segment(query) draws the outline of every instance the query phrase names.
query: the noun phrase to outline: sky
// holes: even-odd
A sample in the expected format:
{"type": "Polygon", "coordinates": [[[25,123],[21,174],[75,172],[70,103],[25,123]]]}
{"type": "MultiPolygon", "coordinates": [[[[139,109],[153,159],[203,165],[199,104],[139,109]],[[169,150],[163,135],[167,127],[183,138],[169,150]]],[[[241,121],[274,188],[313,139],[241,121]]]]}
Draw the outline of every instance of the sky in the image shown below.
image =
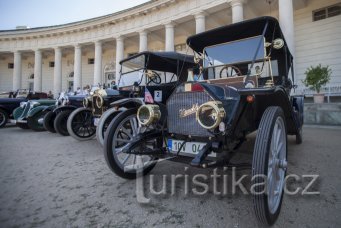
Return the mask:
{"type": "Polygon", "coordinates": [[[88,19],[113,13],[147,2],[149,0],[0,0],[0,30],[9,30],[14,29],[18,26],[27,26],[31,28],[37,27],[57,25],[88,19]]]}

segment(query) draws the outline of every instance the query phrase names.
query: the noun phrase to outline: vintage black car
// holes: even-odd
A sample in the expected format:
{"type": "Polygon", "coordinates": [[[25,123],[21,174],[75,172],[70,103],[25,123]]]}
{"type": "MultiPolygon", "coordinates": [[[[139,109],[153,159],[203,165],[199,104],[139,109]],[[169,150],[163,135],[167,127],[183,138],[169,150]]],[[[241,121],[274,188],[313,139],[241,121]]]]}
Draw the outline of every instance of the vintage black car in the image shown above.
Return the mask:
{"type": "Polygon", "coordinates": [[[112,89],[108,88],[109,89],[98,89],[91,92],[89,96],[85,97],[83,100],[83,107],[78,108],[72,112],[67,120],[67,129],[69,134],[74,138],[80,141],[88,140],[94,138],[96,135],[96,123],[104,112],[109,108],[111,103],[120,99],[125,98],[116,90],[112,89]]]}
{"type": "Polygon", "coordinates": [[[58,133],[62,135],[63,136],[68,136],[69,134],[67,130],[67,120],[70,114],[76,109],[82,106],[85,95],[69,95],[62,91],[56,101],[56,106],[50,107],[49,106],[48,111],[44,117],[44,123],[43,121],[44,128],[48,131],[52,133],[58,133]]]}
{"type": "Polygon", "coordinates": [[[47,98],[47,94],[46,93],[38,92],[34,92],[27,90],[25,90],[21,89],[14,92],[3,93],[1,96],[0,101],[0,128],[5,126],[7,122],[11,119],[13,119],[12,112],[18,107],[19,107],[21,102],[25,102],[29,100],[34,100],[43,98],[47,98]]]}
{"type": "Polygon", "coordinates": [[[186,42],[197,54],[196,60],[200,65],[200,72],[189,73],[188,81],[178,85],[165,103],[159,102],[143,105],[136,110],[131,109],[118,114],[108,128],[105,138],[104,152],[107,163],[114,173],[124,178],[135,178],[138,172],[146,174],[155,167],[155,159],[169,157],[181,161],[188,161],[191,166],[206,168],[227,165],[239,146],[245,141],[247,135],[257,130],[252,163],[252,185],[255,186],[253,195],[254,209],[259,222],[270,225],[275,222],[279,214],[282,202],[285,177],[287,170],[287,135],[296,135],[296,143],[302,143],[303,107],[303,98],[289,95],[294,87],[293,59],[277,20],[271,17],[262,17],[218,28],[189,37],[186,42]]]}
{"type": "Polygon", "coordinates": [[[120,75],[120,79],[118,84],[120,94],[127,98],[116,101],[110,104],[111,108],[104,112],[99,121],[96,132],[97,139],[103,146],[105,131],[114,117],[123,110],[132,108],[136,108],[144,104],[144,93],[149,93],[152,98],[158,102],[165,102],[175,87],[178,81],[183,81],[187,79],[187,70],[194,67],[195,64],[192,56],[173,52],[158,52],[144,51],[120,61],[121,68],[120,75]],[[183,71],[182,75],[178,74],[183,71]]]}

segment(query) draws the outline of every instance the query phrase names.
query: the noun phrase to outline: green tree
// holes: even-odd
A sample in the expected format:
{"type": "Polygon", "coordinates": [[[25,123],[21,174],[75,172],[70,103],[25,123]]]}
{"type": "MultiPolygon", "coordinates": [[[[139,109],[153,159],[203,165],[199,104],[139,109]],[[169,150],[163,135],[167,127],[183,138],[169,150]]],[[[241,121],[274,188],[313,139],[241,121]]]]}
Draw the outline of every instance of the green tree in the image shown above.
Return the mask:
{"type": "Polygon", "coordinates": [[[328,65],[325,67],[323,67],[320,63],[319,65],[315,67],[311,66],[311,67],[307,69],[305,73],[306,77],[302,82],[303,82],[305,86],[309,87],[310,89],[314,90],[318,93],[320,93],[321,87],[327,84],[330,80],[330,79],[332,72],[328,65]]]}

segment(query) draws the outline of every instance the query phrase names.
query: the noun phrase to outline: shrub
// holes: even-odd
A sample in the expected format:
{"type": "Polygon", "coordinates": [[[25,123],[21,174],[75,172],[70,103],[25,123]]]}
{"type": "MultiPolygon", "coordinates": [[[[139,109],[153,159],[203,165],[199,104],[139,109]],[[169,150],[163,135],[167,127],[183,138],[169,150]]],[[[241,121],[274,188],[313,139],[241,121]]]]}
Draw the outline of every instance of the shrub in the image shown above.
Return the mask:
{"type": "Polygon", "coordinates": [[[320,63],[319,65],[315,67],[311,66],[311,67],[307,69],[305,73],[306,77],[302,82],[303,82],[305,86],[309,87],[310,89],[314,90],[318,93],[320,93],[321,87],[325,85],[330,81],[330,76],[331,78],[332,70],[328,67],[330,66],[322,67],[320,63]]]}

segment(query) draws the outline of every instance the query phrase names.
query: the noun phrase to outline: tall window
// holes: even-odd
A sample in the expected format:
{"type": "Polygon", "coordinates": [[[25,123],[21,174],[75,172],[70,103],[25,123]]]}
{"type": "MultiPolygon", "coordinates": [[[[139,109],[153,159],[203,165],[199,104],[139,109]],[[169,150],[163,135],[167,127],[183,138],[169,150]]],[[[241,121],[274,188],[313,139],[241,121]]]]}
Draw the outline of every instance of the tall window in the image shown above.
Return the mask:
{"type": "Polygon", "coordinates": [[[313,11],[313,21],[317,21],[331,17],[337,16],[341,14],[341,5],[340,3],[335,5],[330,6],[320,9],[313,11]]]}

